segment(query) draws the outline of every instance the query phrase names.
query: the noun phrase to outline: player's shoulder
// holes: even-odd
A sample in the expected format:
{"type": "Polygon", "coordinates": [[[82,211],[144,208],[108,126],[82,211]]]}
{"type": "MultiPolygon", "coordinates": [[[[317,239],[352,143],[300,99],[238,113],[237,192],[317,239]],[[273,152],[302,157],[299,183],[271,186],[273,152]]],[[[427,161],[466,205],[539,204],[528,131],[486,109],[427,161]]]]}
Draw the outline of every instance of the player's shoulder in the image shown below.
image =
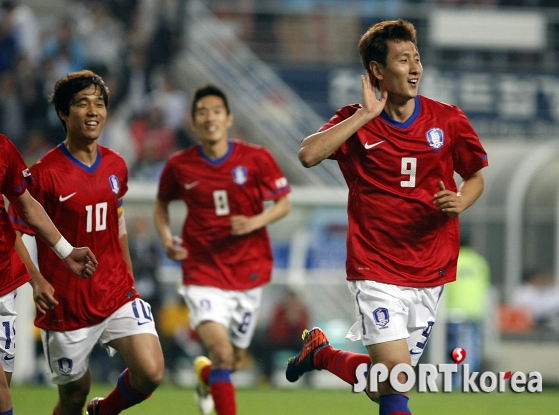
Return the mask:
{"type": "Polygon", "coordinates": [[[422,107],[439,113],[441,112],[450,113],[462,113],[462,110],[458,106],[429,98],[422,95],[419,95],[420,102],[422,107]]]}
{"type": "Polygon", "coordinates": [[[338,109],[335,116],[337,116],[343,118],[348,118],[353,115],[356,111],[362,108],[362,105],[358,103],[354,103],[354,104],[347,105],[338,109]]]}
{"type": "Polygon", "coordinates": [[[103,159],[107,159],[115,161],[125,163],[125,161],[122,155],[118,152],[117,151],[105,146],[99,145],[97,145],[97,146],[99,153],[103,159]]]}
{"type": "Polygon", "coordinates": [[[262,160],[263,157],[274,158],[270,150],[264,146],[252,143],[250,143],[237,139],[230,139],[233,146],[233,151],[245,159],[249,159],[262,160]]]}
{"type": "Polygon", "coordinates": [[[243,141],[242,140],[233,138],[234,139],[230,139],[230,141],[236,150],[240,150],[246,152],[260,152],[262,151],[267,152],[268,150],[264,147],[260,145],[243,141]]]}
{"type": "Polygon", "coordinates": [[[167,164],[178,164],[192,160],[192,157],[196,157],[200,156],[200,144],[196,144],[186,148],[176,151],[168,156],[167,160],[167,164]]]}
{"type": "Polygon", "coordinates": [[[48,151],[31,166],[32,171],[34,172],[42,171],[50,168],[51,166],[59,164],[63,157],[63,153],[60,147],[64,144],[61,143],[48,151]]]}

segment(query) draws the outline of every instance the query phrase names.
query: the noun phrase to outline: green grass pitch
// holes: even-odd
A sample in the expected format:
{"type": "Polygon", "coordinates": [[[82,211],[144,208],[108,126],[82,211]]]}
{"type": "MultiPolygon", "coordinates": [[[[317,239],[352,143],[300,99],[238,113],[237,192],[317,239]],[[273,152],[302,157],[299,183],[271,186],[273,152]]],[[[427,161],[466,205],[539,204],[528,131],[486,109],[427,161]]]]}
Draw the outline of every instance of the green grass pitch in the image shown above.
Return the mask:
{"type": "MultiPolygon", "coordinates": [[[[354,394],[349,390],[321,390],[302,387],[301,389],[277,389],[267,388],[239,389],[237,393],[238,414],[243,415],[296,415],[317,414],[321,415],[356,414],[378,414],[378,407],[362,394],[354,394]]],[[[528,393],[515,394],[510,392],[504,394],[494,393],[411,393],[410,407],[414,415],[500,415],[559,415],[559,389],[544,388],[543,392],[534,394],[528,393]]],[[[186,389],[166,384],[158,389],[150,399],[140,405],[127,410],[122,414],[131,415],[194,415],[198,414],[193,401],[193,389],[186,389]]],[[[53,387],[43,386],[18,386],[12,388],[14,407],[14,413],[18,415],[50,415],[57,398],[57,391],[53,387]]],[[[104,396],[111,390],[110,386],[95,385],[90,396],[104,396]]]]}

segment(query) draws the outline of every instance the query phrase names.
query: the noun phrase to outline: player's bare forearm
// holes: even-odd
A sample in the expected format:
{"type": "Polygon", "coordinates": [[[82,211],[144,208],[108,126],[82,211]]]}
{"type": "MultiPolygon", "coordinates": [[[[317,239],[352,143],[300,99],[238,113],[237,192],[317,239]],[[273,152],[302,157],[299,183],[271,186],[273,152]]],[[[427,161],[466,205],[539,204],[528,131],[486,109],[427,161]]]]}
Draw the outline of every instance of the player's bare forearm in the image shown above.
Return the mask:
{"type": "Polygon", "coordinates": [[[303,166],[308,168],[316,165],[329,156],[358,130],[370,121],[376,117],[383,111],[387,98],[387,91],[381,91],[381,96],[377,100],[376,91],[371,81],[369,72],[367,74],[361,77],[362,83],[362,97],[363,103],[361,108],[355,112],[352,116],[327,130],[310,135],[302,141],[298,157],[303,166]]]}
{"type": "Polygon", "coordinates": [[[59,241],[62,236],[54,225],[42,206],[27,191],[18,197],[9,197],[9,200],[21,217],[29,227],[32,230],[51,247],[52,247],[59,241]]]}
{"type": "Polygon", "coordinates": [[[286,216],[291,211],[291,203],[287,195],[276,200],[275,200],[273,205],[257,215],[250,217],[242,215],[231,216],[232,235],[244,235],[264,227],[286,216]]]}
{"type": "Polygon", "coordinates": [[[298,156],[302,165],[307,168],[315,166],[328,157],[339,147],[346,141],[360,128],[372,119],[365,113],[358,110],[352,116],[338,124],[324,131],[315,133],[307,137],[302,141],[298,156]]]}
{"type": "Polygon", "coordinates": [[[157,199],[154,208],[154,222],[161,242],[169,259],[176,261],[180,261],[186,259],[188,252],[182,245],[182,239],[176,236],[173,236],[170,227],[170,222],[168,208],[168,202],[157,199]]]}
{"type": "Polygon", "coordinates": [[[21,237],[22,235],[21,231],[16,230],[16,235],[15,248],[19,256],[26,266],[31,276],[32,280],[30,284],[33,290],[33,296],[37,309],[40,313],[45,314],[47,310],[51,309],[58,304],[54,297],[54,289],[51,284],[47,281],[36,267],[30,256],[28,251],[21,237]]]}
{"type": "Polygon", "coordinates": [[[481,170],[480,170],[471,176],[463,181],[460,186],[458,192],[463,199],[464,210],[474,204],[476,200],[480,197],[483,192],[484,188],[484,180],[483,175],[481,170]]]}
{"type": "Polygon", "coordinates": [[[446,189],[444,184],[441,180],[439,183],[439,191],[433,196],[435,197],[434,204],[437,205],[437,209],[443,211],[450,217],[456,217],[474,203],[482,194],[484,187],[484,180],[481,170],[464,180],[456,193],[446,189]]]}

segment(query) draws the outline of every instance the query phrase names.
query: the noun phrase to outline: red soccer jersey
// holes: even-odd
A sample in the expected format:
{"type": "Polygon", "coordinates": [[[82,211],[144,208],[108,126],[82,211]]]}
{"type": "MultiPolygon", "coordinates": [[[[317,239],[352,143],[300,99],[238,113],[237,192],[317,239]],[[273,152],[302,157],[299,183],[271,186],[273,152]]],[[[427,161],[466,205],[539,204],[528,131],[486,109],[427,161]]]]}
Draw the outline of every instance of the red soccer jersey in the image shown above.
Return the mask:
{"type": "MultiPolygon", "coordinates": [[[[7,257],[10,261],[9,268],[1,274],[0,296],[6,295],[26,283],[32,279],[27,268],[21,259],[13,246],[12,247],[11,251],[7,257]]],[[[3,197],[0,196],[0,210],[5,211],[5,206],[3,197]]],[[[12,232],[15,239],[15,235],[14,231],[10,225],[10,229],[5,229],[12,232]]],[[[8,224],[11,223],[8,219],[8,224]]]]}
{"type": "MultiPolygon", "coordinates": [[[[457,107],[418,96],[414,113],[404,124],[391,119],[384,112],[361,128],[329,157],[337,161],[349,187],[348,208],[349,227],[347,241],[347,256],[346,267],[348,280],[369,280],[403,286],[418,287],[431,287],[454,281],[456,277],[456,266],[459,248],[459,218],[451,219],[434,205],[434,194],[439,191],[439,182],[443,181],[447,190],[457,191],[454,172],[466,178],[487,165],[487,156],[475,132],[463,112],[457,107]]],[[[361,106],[357,104],[342,108],[321,130],[327,129],[349,117],[361,106]]]]}
{"type": "MultiPolygon", "coordinates": [[[[59,304],[45,314],[37,314],[35,321],[36,326],[47,330],[64,331],[77,329],[98,324],[127,302],[139,297],[134,287],[134,280],[125,262],[118,232],[118,215],[122,205],[122,198],[127,190],[127,168],[121,156],[109,148],[97,145],[98,153],[94,166],[88,167],[72,156],[64,145],[60,145],[50,151],[31,168],[34,178],[34,185],[29,190],[42,205],[64,237],[74,246],[88,246],[95,255],[99,263],[94,276],[84,280],[71,273],[51,249],[42,240],[37,239],[39,269],[44,276],[53,286],[59,304]]],[[[30,233],[29,229],[21,227],[22,231],[30,233]]],[[[16,222],[16,226],[22,226],[21,222],[16,222]]]]}
{"type": "Polygon", "coordinates": [[[216,162],[203,155],[200,144],[178,152],[169,158],[160,178],[158,198],[164,201],[182,199],[189,209],[182,231],[183,244],[189,253],[187,259],[182,262],[183,284],[211,286],[232,290],[247,290],[264,284],[270,281],[273,259],[267,230],[263,228],[243,236],[231,236],[230,218],[234,215],[253,216],[262,212],[264,208],[263,201],[280,198],[290,192],[288,182],[270,152],[264,148],[236,140],[230,140],[228,153],[216,162]]]}
{"type": "Polygon", "coordinates": [[[24,193],[32,177],[20,153],[9,139],[5,136],[0,134],[0,208],[0,276],[2,279],[2,289],[0,292],[4,292],[7,281],[13,279],[13,272],[10,270],[12,253],[15,241],[15,234],[6,211],[4,203],[3,195],[14,196],[19,196],[24,193]]]}

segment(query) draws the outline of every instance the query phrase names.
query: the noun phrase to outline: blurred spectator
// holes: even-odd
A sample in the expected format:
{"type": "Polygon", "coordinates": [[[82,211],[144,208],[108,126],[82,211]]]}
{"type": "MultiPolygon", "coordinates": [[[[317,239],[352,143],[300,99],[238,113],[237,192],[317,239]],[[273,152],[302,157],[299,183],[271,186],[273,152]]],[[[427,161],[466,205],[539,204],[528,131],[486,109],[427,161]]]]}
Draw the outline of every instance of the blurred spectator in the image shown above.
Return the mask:
{"type": "Polygon", "coordinates": [[[143,299],[147,301],[151,306],[154,315],[156,315],[161,306],[161,296],[159,284],[157,278],[157,270],[159,263],[159,242],[156,235],[150,226],[151,222],[144,216],[140,215],[134,215],[128,227],[129,234],[128,239],[130,254],[133,266],[133,271],[135,282],[135,287],[143,299]]]}
{"type": "MultiPolygon", "coordinates": [[[[198,142],[197,139],[196,134],[192,126],[191,122],[189,109],[186,108],[182,123],[176,131],[177,143],[179,149],[184,149],[196,144],[198,142]]],[[[234,135],[236,137],[240,136],[234,135]]]]}
{"type": "Polygon", "coordinates": [[[537,324],[544,324],[559,319],[559,287],[554,281],[554,275],[549,271],[529,270],[524,273],[522,284],[514,291],[511,302],[512,306],[522,307],[532,315],[537,324]]]}
{"type": "Polygon", "coordinates": [[[167,157],[172,153],[177,150],[177,142],[175,130],[165,125],[163,109],[154,102],[150,109],[146,115],[139,117],[132,121],[130,129],[136,150],[136,164],[133,168],[133,175],[137,178],[141,178],[151,180],[156,180],[161,172],[162,168],[167,157]]]}
{"type": "Polygon", "coordinates": [[[18,55],[23,56],[29,60],[33,67],[37,67],[40,56],[40,27],[34,12],[32,8],[24,4],[20,4],[15,0],[2,0],[1,6],[5,16],[10,22],[16,42],[16,48],[18,55]]]}
{"type": "Polygon", "coordinates": [[[0,74],[0,131],[4,134],[9,137],[12,142],[19,148],[23,148],[25,136],[24,112],[22,99],[19,93],[15,76],[13,72],[10,70],[0,74]]]}
{"type": "MultiPolygon", "coordinates": [[[[52,70],[54,71],[53,78],[57,79],[62,76],[68,73],[78,71],[84,69],[86,61],[84,46],[81,40],[74,34],[74,24],[70,17],[63,17],[55,30],[55,34],[46,40],[43,47],[43,54],[44,58],[50,60],[52,65],[52,70]]],[[[54,87],[49,84],[48,88],[54,87]]]]}
{"type": "Polygon", "coordinates": [[[125,45],[126,33],[124,24],[113,16],[111,10],[108,6],[107,2],[103,0],[93,0],[87,3],[90,9],[90,13],[86,15],[78,21],[77,28],[78,33],[81,38],[85,48],[87,61],[87,67],[100,75],[104,76],[108,73],[117,73],[122,67],[124,63],[122,59],[125,45]]]}
{"type": "Polygon", "coordinates": [[[184,91],[178,89],[175,85],[173,77],[170,71],[166,70],[160,73],[156,78],[156,88],[148,95],[148,101],[152,102],[162,110],[165,125],[174,129],[178,129],[183,123],[188,107],[188,98],[184,91]]]}
{"type": "Polygon", "coordinates": [[[129,109],[131,117],[137,117],[145,112],[148,101],[147,97],[150,90],[150,74],[147,65],[147,58],[144,50],[140,47],[136,47],[129,50],[126,65],[122,75],[120,84],[121,88],[122,101],[129,109]]]}
{"type": "Polygon", "coordinates": [[[139,13],[139,18],[136,24],[140,25],[139,29],[147,47],[148,61],[150,66],[150,70],[162,66],[168,65],[173,57],[180,47],[181,31],[181,22],[184,16],[184,2],[179,0],[140,0],[138,11],[139,13]]]}
{"type": "Polygon", "coordinates": [[[47,112],[49,107],[46,95],[43,95],[44,85],[42,76],[44,72],[35,70],[30,60],[25,56],[21,56],[18,61],[15,73],[18,91],[21,98],[26,129],[28,130],[33,127],[44,126],[46,123],[47,112]]]}
{"type": "MultiPolygon", "coordinates": [[[[491,317],[489,304],[490,282],[490,269],[487,260],[470,246],[466,236],[463,232],[461,239],[461,247],[459,252],[456,281],[445,285],[445,294],[448,314],[447,331],[447,339],[448,357],[456,347],[461,347],[467,351],[464,363],[469,363],[471,371],[479,371],[482,363],[482,344],[484,320],[491,317]]],[[[453,375],[453,386],[457,387],[461,384],[462,372],[460,371],[453,375]]]]}
{"type": "Polygon", "coordinates": [[[262,373],[265,379],[270,382],[272,378],[274,367],[274,355],[280,351],[288,351],[292,354],[297,353],[301,346],[301,335],[303,331],[309,327],[310,318],[308,309],[298,296],[294,291],[288,290],[286,294],[274,308],[272,313],[272,317],[268,326],[265,330],[257,330],[255,337],[250,347],[251,353],[255,359],[262,367],[262,373]]]}
{"type": "Polygon", "coordinates": [[[0,73],[4,72],[12,68],[16,60],[17,52],[16,38],[10,15],[5,13],[3,13],[0,18],[0,73]]]}

